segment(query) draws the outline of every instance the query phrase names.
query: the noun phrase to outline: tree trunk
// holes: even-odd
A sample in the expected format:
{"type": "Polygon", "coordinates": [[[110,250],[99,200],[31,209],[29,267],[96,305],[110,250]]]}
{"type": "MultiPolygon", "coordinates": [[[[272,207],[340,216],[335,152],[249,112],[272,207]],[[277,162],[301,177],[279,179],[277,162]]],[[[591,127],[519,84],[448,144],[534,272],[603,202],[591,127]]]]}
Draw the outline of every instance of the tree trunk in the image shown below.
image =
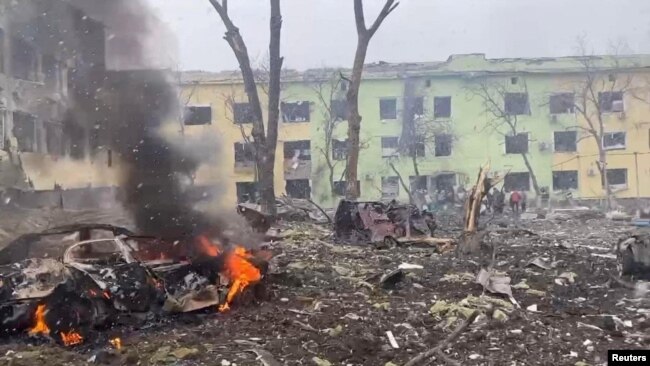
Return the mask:
{"type": "Polygon", "coordinates": [[[612,209],[612,192],[609,183],[607,175],[607,155],[605,150],[599,147],[599,154],[598,169],[601,177],[601,181],[605,195],[606,201],[606,208],[608,211],[612,209]]]}
{"type": "Polygon", "coordinates": [[[541,202],[541,193],[537,178],[535,173],[531,165],[527,156],[527,154],[523,153],[525,154],[521,154],[522,157],[529,173],[532,182],[536,197],[536,207],[540,208],[541,202]]]}
{"type": "Polygon", "coordinates": [[[271,0],[270,36],[269,51],[270,58],[269,63],[269,81],[268,123],[266,137],[267,137],[263,160],[265,174],[262,194],[263,209],[271,216],[275,217],[277,213],[275,201],[274,180],[274,166],[278,132],[279,114],[280,85],[281,71],[283,59],[280,55],[280,46],[282,19],[280,8],[280,0],[271,0]]]}
{"type": "Polygon", "coordinates": [[[414,204],[415,202],[414,198],[411,193],[408,187],[405,183],[401,175],[392,162],[388,163],[392,169],[397,176],[403,188],[408,195],[409,197],[409,203],[414,204]]]}
{"type": "Polygon", "coordinates": [[[360,146],[360,130],[362,117],[359,113],[358,98],[364,63],[369,42],[365,35],[359,33],[359,37],[352,71],[351,80],[346,97],[349,111],[348,120],[348,153],[346,181],[347,181],[346,198],[353,200],[358,198],[359,192],[357,172],[360,146]]]}

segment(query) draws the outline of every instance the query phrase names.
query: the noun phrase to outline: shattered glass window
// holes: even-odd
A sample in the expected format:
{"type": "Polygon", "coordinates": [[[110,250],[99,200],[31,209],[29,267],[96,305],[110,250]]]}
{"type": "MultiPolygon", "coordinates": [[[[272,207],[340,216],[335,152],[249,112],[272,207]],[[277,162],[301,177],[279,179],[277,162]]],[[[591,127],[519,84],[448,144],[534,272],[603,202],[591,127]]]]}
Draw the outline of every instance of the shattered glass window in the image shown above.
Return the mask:
{"type": "Polygon", "coordinates": [[[190,106],[185,108],[184,115],[184,125],[202,125],[211,124],[212,116],[212,106],[190,106]]]}
{"type": "Polygon", "coordinates": [[[347,140],[342,140],[332,139],[332,158],[337,161],[343,161],[347,159],[347,150],[348,152],[347,140]]]}
{"type": "Polygon", "coordinates": [[[311,160],[311,140],[300,140],[298,141],[284,141],[284,159],[311,160]]]}
{"type": "Polygon", "coordinates": [[[439,97],[434,97],[434,118],[449,118],[451,115],[451,96],[441,96],[439,97]]]}
{"type": "Polygon", "coordinates": [[[528,137],[528,133],[519,133],[513,136],[505,136],[505,150],[506,154],[523,154],[528,152],[528,144],[529,140],[528,137]]]}
{"type": "Polygon", "coordinates": [[[239,124],[253,123],[253,114],[252,109],[249,103],[234,103],[232,104],[234,123],[239,124]]]}
{"type": "Polygon", "coordinates": [[[387,98],[385,99],[380,99],[380,120],[393,120],[397,118],[397,98],[387,98]]]}
{"type": "Polygon", "coordinates": [[[282,121],[286,123],[289,122],[310,122],[310,101],[300,101],[298,102],[282,102],[281,105],[282,121]]]}
{"type": "Polygon", "coordinates": [[[503,187],[506,192],[517,191],[530,191],[530,174],[527,172],[509,172],[504,178],[504,183],[503,187]]]}
{"type": "Polygon", "coordinates": [[[602,112],[624,112],[624,104],[623,97],[624,93],[621,91],[610,91],[606,92],[598,92],[598,101],[600,108],[602,112]]]}
{"type": "Polygon", "coordinates": [[[530,115],[530,108],[527,93],[505,93],[504,98],[504,109],[506,114],[511,115],[530,115]]]}
{"type": "Polygon", "coordinates": [[[603,147],[605,150],[626,149],[626,132],[608,132],[603,134],[603,147]]]}
{"type": "Polygon", "coordinates": [[[555,152],[573,152],[577,151],[577,131],[554,131],[554,148],[555,152]]]}
{"type": "Polygon", "coordinates": [[[578,189],[578,173],[575,169],[570,171],[553,171],[553,190],[558,191],[565,190],[578,189]]]}
{"type": "Polygon", "coordinates": [[[396,176],[390,176],[386,177],[382,177],[382,188],[381,186],[382,194],[382,198],[397,198],[399,195],[399,178],[396,176]]]}
{"type": "Polygon", "coordinates": [[[551,114],[565,114],[574,112],[575,97],[575,93],[557,93],[549,96],[549,108],[551,114]]]}

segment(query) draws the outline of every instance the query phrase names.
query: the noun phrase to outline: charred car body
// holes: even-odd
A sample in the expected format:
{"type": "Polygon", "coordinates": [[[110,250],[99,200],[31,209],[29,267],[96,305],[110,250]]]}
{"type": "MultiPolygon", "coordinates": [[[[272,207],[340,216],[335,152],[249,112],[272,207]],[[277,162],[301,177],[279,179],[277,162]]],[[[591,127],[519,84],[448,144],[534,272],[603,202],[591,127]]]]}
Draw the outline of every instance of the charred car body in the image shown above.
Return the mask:
{"type": "Polygon", "coordinates": [[[107,225],[75,225],[22,236],[0,251],[0,320],[2,324],[0,332],[5,334],[20,332],[34,327],[34,315],[40,307],[45,306],[44,321],[55,334],[79,331],[83,334],[92,328],[112,323],[122,313],[165,312],[187,312],[221,304],[225,298],[227,281],[220,277],[223,266],[223,256],[204,256],[190,244],[178,241],[172,242],[153,237],[136,236],[126,229],[107,225]]]}
{"type": "Polygon", "coordinates": [[[405,204],[400,204],[396,202],[386,203],[373,201],[369,202],[360,202],[343,200],[339,203],[335,216],[335,232],[338,239],[355,242],[376,242],[401,238],[433,236],[436,226],[435,220],[432,214],[425,211],[421,211],[413,205],[405,204]]]}

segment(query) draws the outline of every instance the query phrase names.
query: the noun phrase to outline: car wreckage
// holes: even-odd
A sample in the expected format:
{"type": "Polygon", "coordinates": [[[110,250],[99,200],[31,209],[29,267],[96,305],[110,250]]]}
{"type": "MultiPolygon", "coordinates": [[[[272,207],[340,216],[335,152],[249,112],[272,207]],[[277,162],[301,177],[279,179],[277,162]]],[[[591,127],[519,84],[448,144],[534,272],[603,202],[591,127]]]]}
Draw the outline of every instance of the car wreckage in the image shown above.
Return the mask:
{"type": "Polygon", "coordinates": [[[225,310],[237,294],[250,284],[257,288],[266,270],[263,260],[258,260],[247,250],[238,248],[231,254],[204,236],[185,242],[165,240],[153,237],[138,236],[124,228],[108,225],[97,224],[93,225],[75,225],[50,229],[40,233],[23,235],[0,251],[0,318],[2,322],[0,334],[12,334],[24,331],[60,334],[55,340],[67,344],[69,340],[82,339],[91,328],[112,324],[122,314],[144,313],[149,312],[156,314],[187,312],[212,307],[225,310]],[[243,270],[229,267],[243,265],[243,270]],[[71,339],[70,334],[80,334],[71,339]],[[228,283],[234,284],[228,289],[228,283]]]}
{"type": "Polygon", "coordinates": [[[429,212],[419,210],[415,205],[405,204],[400,204],[394,201],[387,203],[375,201],[361,202],[345,200],[341,200],[337,208],[334,219],[335,233],[338,239],[353,242],[374,242],[389,241],[393,242],[416,237],[432,237],[436,228],[435,217],[429,212]]]}

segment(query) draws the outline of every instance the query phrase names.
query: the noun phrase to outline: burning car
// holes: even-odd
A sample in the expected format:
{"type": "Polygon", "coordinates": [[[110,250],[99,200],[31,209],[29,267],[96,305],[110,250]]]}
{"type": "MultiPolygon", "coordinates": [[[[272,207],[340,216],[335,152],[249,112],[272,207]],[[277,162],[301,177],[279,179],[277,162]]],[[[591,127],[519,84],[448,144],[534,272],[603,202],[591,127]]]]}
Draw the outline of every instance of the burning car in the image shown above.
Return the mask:
{"type": "Polygon", "coordinates": [[[188,312],[213,306],[222,311],[227,310],[237,295],[250,285],[259,283],[264,273],[264,261],[245,248],[237,246],[231,248],[212,241],[206,235],[187,241],[169,241],[154,237],[138,236],[123,228],[101,225],[81,225],[48,230],[39,234],[28,234],[19,238],[0,251],[0,317],[4,334],[29,330],[30,334],[58,335],[54,339],[66,345],[81,343],[90,329],[111,323],[120,313],[167,312],[188,312]]]}

